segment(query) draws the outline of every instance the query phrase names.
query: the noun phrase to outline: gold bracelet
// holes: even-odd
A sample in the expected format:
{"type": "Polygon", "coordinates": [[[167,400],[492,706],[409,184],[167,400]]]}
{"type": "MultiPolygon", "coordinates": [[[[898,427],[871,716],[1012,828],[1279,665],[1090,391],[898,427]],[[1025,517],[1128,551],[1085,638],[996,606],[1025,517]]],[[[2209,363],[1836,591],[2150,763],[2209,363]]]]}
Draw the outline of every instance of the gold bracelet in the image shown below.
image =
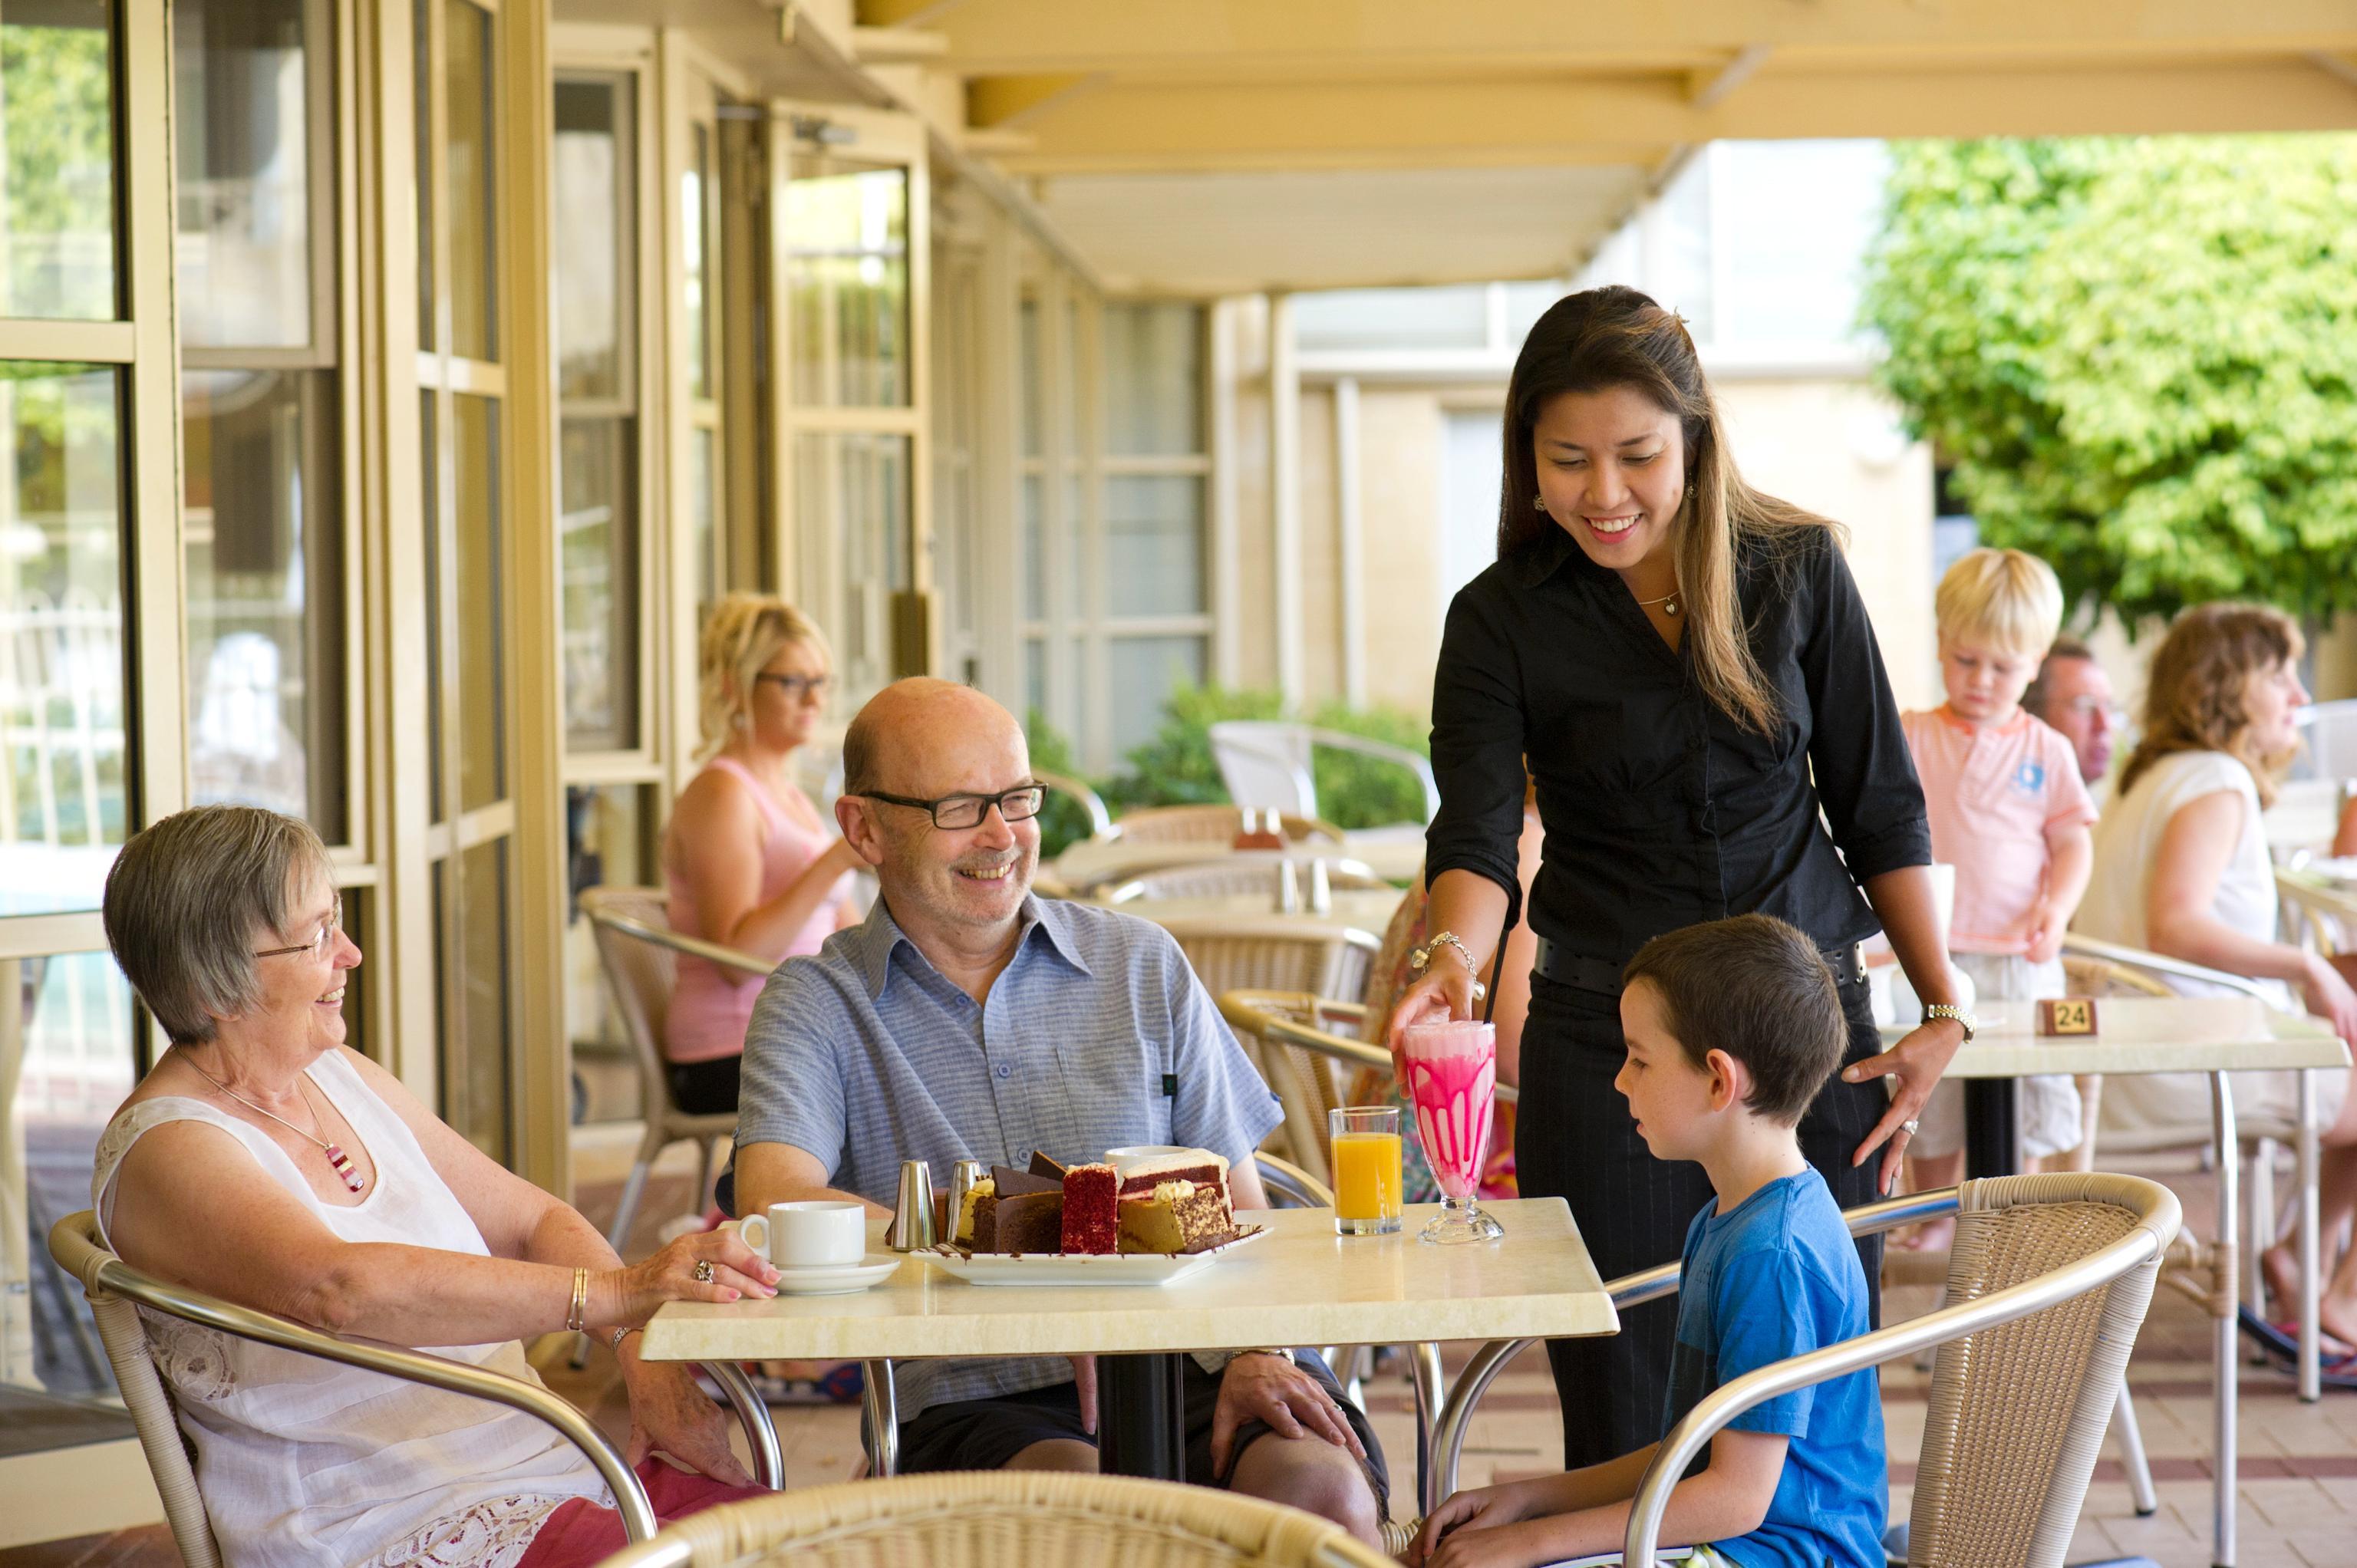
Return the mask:
{"type": "Polygon", "coordinates": [[[567,1331],[581,1332],[586,1326],[588,1279],[588,1270],[577,1266],[575,1271],[570,1304],[565,1324],[567,1331]]]}

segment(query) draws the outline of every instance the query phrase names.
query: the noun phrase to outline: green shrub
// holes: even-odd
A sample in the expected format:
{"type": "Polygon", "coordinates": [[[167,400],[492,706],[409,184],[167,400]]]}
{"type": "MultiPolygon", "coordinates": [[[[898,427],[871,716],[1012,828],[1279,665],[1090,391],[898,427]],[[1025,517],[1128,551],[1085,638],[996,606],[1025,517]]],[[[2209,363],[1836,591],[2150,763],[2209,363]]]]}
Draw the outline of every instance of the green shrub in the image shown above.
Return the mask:
{"type": "MultiPolygon", "coordinates": [[[[1148,806],[1227,802],[1230,799],[1211,752],[1207,731],[1213,723],[1228,720],[1275,720],[1284,717],[1284,702],[1275,691],[1181,684],[1165,702],[1162,724],[1153,737],[1127,754],[1125,770],[1101,788],[1116,811],[1148,806]]],[[[1313,768],[1320,815],[1339,826],[1351,829],[1423,821],[1425,801],[1419,783],[1409,770],[1376,758],[1320,747],[1314,752],[1313,768]]],[[[1425,721],[1403,710],[1383,707],[1357,710],[1335,701],[1312,712],[1308,723],[1401,746],[1428,756],[1428,734],[1425,721]]]]}
{"type": "MultiPolygon", "coordinates": [[[[1052,859],[1070,845],[1092,837],[1092,824],[1086,811],[1080,802],[1063,791],[1049,790],[1039,818],[1042,862],[1052,859]]],[[[1072,754],[1070,741],[1050,726],[1043,714],[1034,708],[1028,713],[1025,726],[1031,764],[1036,771],[1057,773],[1074,779],[1085,779],[1072,754]]]]}

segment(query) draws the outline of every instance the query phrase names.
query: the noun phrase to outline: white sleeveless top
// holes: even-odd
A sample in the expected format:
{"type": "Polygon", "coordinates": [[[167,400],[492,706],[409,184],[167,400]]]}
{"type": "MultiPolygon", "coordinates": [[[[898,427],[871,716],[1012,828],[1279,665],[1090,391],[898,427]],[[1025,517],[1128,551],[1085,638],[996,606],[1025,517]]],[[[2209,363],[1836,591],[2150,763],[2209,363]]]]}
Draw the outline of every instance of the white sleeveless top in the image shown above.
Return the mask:
{"type": "MultiPolygon", "coordinates": [[[[323,1563],[373,1568],[424,1562],[447,1568],[511,1568],[552,1510],[576,1496],[613,1506],[598,1475],[581,1452],[537,1420],[508,1408],[228,1336],[141,1308],[150,1349],[196,1452],[199,1487],[226,1560],[243,1568],[307,1568],[323,1563]]],[[[113,1213],[115,1173],[133,1144],[150,1129],[178,1120],[203,1121],[233,1135],[260,1167],[346,1242],[402,1244],[489,1256],[475,1222],[429,1164],[413,1133],[339,1053],[327,1054],[307,1071],[315,1088],[332,1101],[374,1161],[376,1182],[356,1206],[322,1202],[281,1147],[257,1129],[197,1099],[165,1096],[124,1108],[97,1146],[91,1191],[102,1234],[113,1213]]],[[[519,1342],[427,1348],[429,1352],[537,1384],[519,1342]]],[[[225,1179],[252,1180],[253,1172],[223,1170],[225,1179]]]]}

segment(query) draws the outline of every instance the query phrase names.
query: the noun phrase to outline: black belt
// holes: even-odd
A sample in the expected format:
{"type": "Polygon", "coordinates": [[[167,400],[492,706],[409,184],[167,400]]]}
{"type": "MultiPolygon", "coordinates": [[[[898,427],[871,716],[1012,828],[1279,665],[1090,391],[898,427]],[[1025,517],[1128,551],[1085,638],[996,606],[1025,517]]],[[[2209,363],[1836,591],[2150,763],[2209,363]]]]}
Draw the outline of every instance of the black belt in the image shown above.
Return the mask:
{"type": "MultiPolygon", "coordinates": [[[[1617,961],[1583,957],[1570,953],[1542,936],[1537,940],[1534,972],[1557,983],[1615,997],[1620,993],[1626,961],[1617,961]]],[[[1838,985],[1862,983],[1867,975],[1856,944],[1842,949],[1821,951],[1838,985]]]]}

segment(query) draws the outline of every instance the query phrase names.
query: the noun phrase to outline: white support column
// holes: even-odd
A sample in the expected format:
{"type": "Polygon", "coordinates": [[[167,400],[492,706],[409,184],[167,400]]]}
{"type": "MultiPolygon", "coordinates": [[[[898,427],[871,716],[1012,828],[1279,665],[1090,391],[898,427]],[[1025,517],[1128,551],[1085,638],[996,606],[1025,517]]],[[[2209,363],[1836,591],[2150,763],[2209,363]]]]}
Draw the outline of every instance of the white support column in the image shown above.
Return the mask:
{"type": "Polygon", "coordinates": [[[1297,709],[1305,695],[1304,586],[1299,439],[1299,372],[1290,295],[1271,295],[1269,318],[1270,478],[1274,549],[1273,591],[1278,685],[1287,710],[1297,709]]]}
{"type": "Polygon", "coordinates": [[[1366,595],[1360,454],[1360,386],[1355,377],[1341,377],[1334,384],[1334,455],[1340,585],[1341,657],[1345,702],[1352,708],[1364,708],[1367,699],[1366,595]]]}
{"type": "Polygon", "coordinates": [[[1214,679],[1222,686],[1233,687],[1240,678],[1240,486],[1237,465],[1238,301],[1231,297],[1214,302],[1209,313],[1208,379],[1209,382],[1208,452],[1210,458],[1210,608],[1212,614],[1211,668],[1214,679]]]}
{"type": "Polygon", "coordinates": [[[994,206],[985,208],[983,249],[977,290],[976,372],[972,382],[978,390],[973,434],[976,639],[983,690],[1018,715],[1026,710],[1020,571],[1021,454],[1017,415],[1021,395],[1018,339],[1019,279],[1012,222],[994,206]]]}

